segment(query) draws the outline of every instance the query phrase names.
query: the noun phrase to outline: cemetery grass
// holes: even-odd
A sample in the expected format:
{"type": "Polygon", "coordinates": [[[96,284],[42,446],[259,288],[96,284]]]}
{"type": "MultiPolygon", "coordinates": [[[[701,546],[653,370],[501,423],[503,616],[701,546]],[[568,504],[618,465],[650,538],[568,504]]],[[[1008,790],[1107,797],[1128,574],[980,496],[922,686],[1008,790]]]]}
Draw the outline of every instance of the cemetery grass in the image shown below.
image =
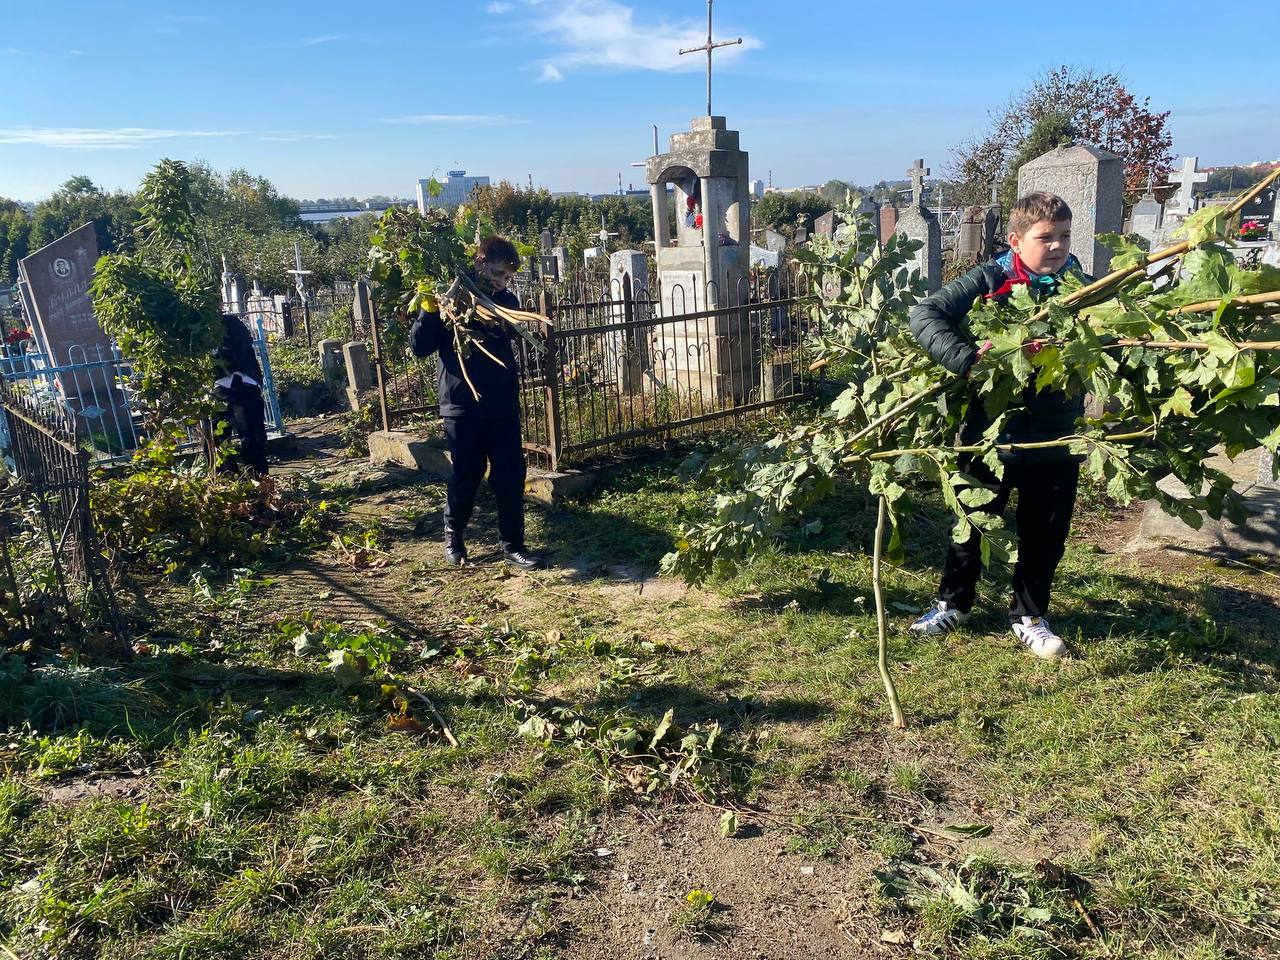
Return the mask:
{"type": "MultiPolygon", "coordinates": [[[[482,533],[472,545],[473,567],[445,569],[438,548],[440,485],[413,481],[391,490],[335,490],[350,499],[340,544],[374,543],[363,564],[335,544],[281,568],[213,579],[209,597],[196,598],[185,584],[154,584],[150,653],[127,665],[50,666],[30,675],[11,663],[0,681],[5,736],[0,745],[0,934],[18,956],[198,957],[251,956],[625,957],[677,952],[690,956],[1221,957],[1274,955],[1280,933],[1279,695],[1276,678],[1280,583],[1272,573],[1187,555],[1117,553],[1133,514],[1086,493],[1056,591],[1057,619],[1076,655],[1058,665],[1025,656],[1004,629],[1002,588],[984,582],[980,612],[966,629],[937,642],[893,633],[890,650],[911,729],[893,733],[877,675],[868,558],[874,503],[857,489],[842,490],[821,507],[822,531],[700,591],[650,577],[681,521],[700,510],[705,495],[679,478],[676,454],[612,470],[594,496],[531,515],[531,542],[547,546],[557,570],[513,577],[498,569],[482,533]],[[296,629],[309,615],[359,634],[381,618],[409,642],[381,675],[343,689],[318,657],[295,655],[296,629]],[[594,734],[606,717],[650,735],[669,710],[682,734],[721,726],[722,746],[697,752],[683,780],[631,763],[594,734]],[[572,706],[587,731],[533,740],[519,732],[531,715],[555,720],[554,706],[572,706]],[[438,721],[415,699],[398,730],[396,693],[413,689],[432,700],[460,745],[445,742],[438,721]]],[[[885,577],[895,620],[907,620],[930,599],[946,532],[928,491],[916,492],[908,563],[885,577]]]]}

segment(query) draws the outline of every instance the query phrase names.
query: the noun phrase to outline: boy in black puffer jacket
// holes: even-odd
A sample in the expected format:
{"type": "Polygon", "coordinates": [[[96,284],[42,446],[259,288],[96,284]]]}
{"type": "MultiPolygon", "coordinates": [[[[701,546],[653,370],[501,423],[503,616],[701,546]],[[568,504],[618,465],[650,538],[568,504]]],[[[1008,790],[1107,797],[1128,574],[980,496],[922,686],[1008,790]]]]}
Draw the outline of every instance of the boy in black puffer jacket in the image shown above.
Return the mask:
{"type": "MultiPolygon", "coordinates": [[[[518,376],[510,331],[504,322],[475,329],[485,350],[473,350],[466,360],[466,378],[451,334],[437,312],[421,311],[410,332],[412,352],[420,358],[438,351],[438,389],[440,413],[452,463],[445,510],[445,558],[456,566],[467,560],[464,536],[487,463],[490,487],[496,500],[501,551],[508,564],[521,569],[535,569],[541,561],[527,551],[524,540],[525,524],[523,500],[526,470],[521,438],[518,376]],[[480,398],[473,394],[467,378],[473,383],[480,398]]],[[[481,243],[476,255],[474,276],[478,285],[497,305],[519,310],[519,300],[507,289],[519,265],[519,255],[512,242],[492,235],[481,243]]]]}
{"type": "MultiPolygon", "coordinates": [[[[978,297],[1003,302],[1018,285],[1028,285],[1034,297],[1052,297],[1065,273],[1082,274],[1079,262],[1069,253],[1072,214],[1064,200],[1052,194],[1035,192],[1019,199],[1010,212],[1008,253],[974,269],[918,304],[909,314],[910,329],[931,357],[954,374],[966,376],[992,344],[975,345],[962,324],[978,297]]],[[[998,480],[979,458],[961,455],[960,468],[992,486],[998,495],[982,510],[1001,515],[1013,490],[1019,491],[1016,518],[1019,547],[1012,583],[1011,623],[1014,634],[1037,656],[1054,659],[1066,653],[1065,644],[1051,629],[1046,618],[1052,582],[1069,532],[1079,476],[1079,463],[1064,447],[1001,454],[1005,475],[998,480]]],[[[921,635],[940,635],[968,620],[981,570],[980,537],[975,529],[965,543],[951,543],[934,607],[911,624],[910,630],[921,635]]],[[[1032,384],[1024,390],[1022,407],[1009,417],[998,441],[1011,444],[1054,440],[1075,433],[1075,421],[1084,413],[1084,397],[1051,390],[1037,392],[1032,384]]],[[[974,396],[959,438],[962,445],[978,442],[991,422],[980,399],[974,396]]]]}

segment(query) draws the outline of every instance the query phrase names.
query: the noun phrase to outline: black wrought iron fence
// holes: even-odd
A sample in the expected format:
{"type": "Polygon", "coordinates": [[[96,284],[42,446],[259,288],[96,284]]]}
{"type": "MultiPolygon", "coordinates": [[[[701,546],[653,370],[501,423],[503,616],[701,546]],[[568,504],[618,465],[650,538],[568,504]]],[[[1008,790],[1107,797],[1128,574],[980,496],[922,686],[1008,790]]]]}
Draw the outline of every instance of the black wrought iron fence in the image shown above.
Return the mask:
{"type": "MultiPolygon", "coordinates": [[[[747,278],[724,292],[713,284],[699,289],[673,284],[654,292],[632,284],[629,276],[577,287],[570,299],[560,299],[547,287],[523,305],[550,318],[550,329],[540,330],[543,352],[519,339],[515,344],[520,376],[520,407],[525,448],[534,463],[552,469],[610,447],[634,445],[672,434],[709,431],[747,416],[808,396],[818,374],[811,374],[803,357],[803,342],[813,331],[808,308],[793,275],[772,272],[747,278]]],[[[376,322],[374,343],[383,421],[390,428],[414,415],[431,413],[437,404],[435,362],[410,359],[397,323],[376,322]]]]}
{"type": "Polygon", "coordinates": [[[90,453],[76,446],[72,422],[33,405],[31,397],[0,380],[0,399],[8,434],[4,484],[0,499],[0,569],[14,602],[9,602],[6,613],[31,628],[51,603],[71,622],[90,620],[108,623],[121,644],[125,639],[106,561],[101,552],[90,504],[90,453]]]}

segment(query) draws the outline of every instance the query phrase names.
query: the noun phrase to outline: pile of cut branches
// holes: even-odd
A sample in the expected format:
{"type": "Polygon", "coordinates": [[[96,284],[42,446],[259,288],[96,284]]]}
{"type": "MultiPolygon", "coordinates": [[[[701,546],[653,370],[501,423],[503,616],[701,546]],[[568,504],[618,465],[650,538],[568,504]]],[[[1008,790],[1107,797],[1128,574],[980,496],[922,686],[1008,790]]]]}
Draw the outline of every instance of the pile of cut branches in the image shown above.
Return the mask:
{"type": "Polygon", "coordinates": [[[1219,446],[1232,458],[1251,448],[1280,448],[1280,331],[1269,318],[1280,310],[1280,269],[1241,267],[1229,249],[1231,221],[1252,197],[1280,176],[1279,170],[1227,207],[1206,207],[1186,220],[1184,242],[1152,254],[1115,235],[1100,238],[1114,250],[1111,273],[1092,284],[1068,277],[1052,300],[1035,302],[1023,287],[1005,304],[978,302],[966,322],[976,344],[988,339],[994,346],[967,377],[955,377],[928,358],[908,330],[907,313],[922,291],[910,259],[918,243],[895,237],[882,246],[871,224],[856,214],[856,199],[837,210],[844,223],[832,238],[817,238],[800,254],[821,336],[810,344],[817,365],[850,371],[848,386],[820,418],[761,444],[725,449],[704,467],[704,477],[718,492],[710,518],[688,525],[662,567],[693,582],[748,562],[833,489],[837,477],[860,474],[880,503],[872,566],[881,639],[881,667],[897,727],[905,724],[888,672],[879,574],[883,533],[890,533],[885,557],[901,559],[905,482],[924,479],[937,483],[956,520],[956,539],[979,532],[983,563],[1007,564],[1017,556],[1014,540],[1001,517],[983,512],[994,492],[960,468],[962,456],[975,457],[1002,477],[1002,455],[1032,447],[1062,447],[1083,459],[1083,470],[1118,500],[1151,499],[1195,527],[1205,515],[1243,520],[1243,504],[1229,476],[1207,462],[1219,446]],[[1088,393],[1106,401],[1104,412],[1078,420],[1074,434],[1034,445],[1001,443],[1004,425],[1025,406],[1028,389],[1088,393]],[[963,446],[954,441],[972,403],[983,403],[991,426],[977,442],[963,446]],[[1158,488],[1157,481],[1172,473],[1190,493],[1180,498],[1158,488]]]}
{"type": "Polygon", "coordinates": [[[370,254],[371,278],[376,286],[380,316],[394,319],[389,344],[402,349],[407,341],[407,331],[418,311],[438,312],[450,334],[469,386],[478,400],[479,395],[466,373],[466,360],[477,350],[502,367],[503,362],[483,345],[484,329],[504,324],[536,350],[544,351],[544,343],[527,328],[531,324],[550,325],[542,314],[501,306],[487,294],[471,268],[475,250],[469,248],[461,229],[441,210],[432,208],[424,215],[412,208],[389,208],[373,233],[370,254]]]}

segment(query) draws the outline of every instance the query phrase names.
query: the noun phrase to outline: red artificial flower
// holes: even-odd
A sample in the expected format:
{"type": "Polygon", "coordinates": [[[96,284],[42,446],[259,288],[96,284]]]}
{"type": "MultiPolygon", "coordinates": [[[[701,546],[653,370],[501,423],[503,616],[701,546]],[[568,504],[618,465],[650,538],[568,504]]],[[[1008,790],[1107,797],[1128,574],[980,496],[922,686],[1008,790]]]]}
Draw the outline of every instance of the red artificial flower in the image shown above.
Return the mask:
{"type": "Polygon", "coordinates": [[[700,213],[695,216],[694,225],[695,229],[701,229],[703,225],[703,217],[701,213],[700,213]]]}
{"type": "Polygon", "coordinates": [[[688,196],[686,199],[686,205],[687,209],[693,209],[696,205],[696,201],[694,197],[688,196]]]}

